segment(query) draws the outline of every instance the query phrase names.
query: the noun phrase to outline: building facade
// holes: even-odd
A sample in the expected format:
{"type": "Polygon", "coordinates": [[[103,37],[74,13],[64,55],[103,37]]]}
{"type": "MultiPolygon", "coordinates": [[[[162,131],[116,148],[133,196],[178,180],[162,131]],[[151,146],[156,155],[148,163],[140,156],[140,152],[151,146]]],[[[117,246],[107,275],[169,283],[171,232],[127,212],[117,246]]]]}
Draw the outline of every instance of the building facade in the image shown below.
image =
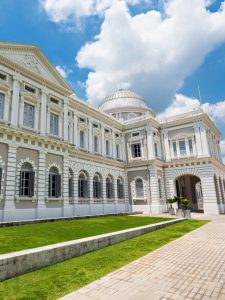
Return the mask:
{"type": "Polygon", "coordinates": [[[175,195],[185,196],[192,201],[192,209],[210,214],[225,213],[225,167],[222,162],[220,147],[220,133],[208,116],[199,110],[164,120],[158,120],[155,113],[140,96],[130,91],[117,91],[102,101],[98,110],[78,99],[71,88],[36,46],[11,43],[0,43],[0,221],[26,220],[115,213],[137,210],[154,213],[167,212],[166,199],[175,195]]]}

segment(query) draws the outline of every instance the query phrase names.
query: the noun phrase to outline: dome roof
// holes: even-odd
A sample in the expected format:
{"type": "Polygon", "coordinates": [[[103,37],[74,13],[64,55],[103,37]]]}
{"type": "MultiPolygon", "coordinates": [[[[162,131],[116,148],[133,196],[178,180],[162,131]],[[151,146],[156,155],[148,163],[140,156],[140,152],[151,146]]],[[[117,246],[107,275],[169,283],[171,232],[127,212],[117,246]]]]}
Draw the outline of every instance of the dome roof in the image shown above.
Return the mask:
{"type": "Polygon", "coordinates": [[[123,98],[130,99],[135,99],[140,100],[144,102],[145,102],[143,98],[138,94],[134,92],[127,90],[123,90],[121,89],[117,91],[108,96],[101,102],[100,106],[104,103],[109,101],[123,98]]]}

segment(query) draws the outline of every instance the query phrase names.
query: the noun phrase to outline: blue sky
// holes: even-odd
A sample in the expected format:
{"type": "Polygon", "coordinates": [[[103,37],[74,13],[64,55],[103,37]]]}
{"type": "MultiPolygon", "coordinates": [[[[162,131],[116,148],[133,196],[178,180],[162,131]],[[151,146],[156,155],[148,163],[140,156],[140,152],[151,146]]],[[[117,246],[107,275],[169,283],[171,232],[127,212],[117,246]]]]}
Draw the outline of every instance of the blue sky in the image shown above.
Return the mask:
{"type": "Polygon", "coordinates": [[[98,105],[100,99],[108,93],[122,87],[127,87],[143,95],[151,106],[159,113],[174,104],[178,111],[200,104],[196,102],[188,102],[190,98],[199,98],[198,84],[200,88],[202,104],[206,103],[206,112],[211,113],[221,130],[225,132],[224,120],[225,114],[225,31],[221,19],[225,18],[221,7],[222,1],[211,1],[210,5],[200,4],[206,0],[170,0],[170,8],[165,8],[165,1],[129,0],[120,1],[112,0],[97,0],[107,8],[99,8],[94,0],[92,7],[80,7],[85,5],[83,1],[69,0],[66,5],[64,0],[0,0],[0,40],[36,44],[45,54],[53,64],[65,70],[67,74],[67,79],[77,95],[83,99],[91,98],[94,105],[98,105]],[[208,15],[217,12],[222,12],[220,17],[215,16],[214,24],[208,19],[208,15]],[[190,29],[182,21],[186,16],[189,23],[196,22],[196,26],[190,29]],[[186,96],[185,100],[175,103],[177,93],[186,96]],[[149,34],[148,41],[139,39],[136,32],[140,30],[140,37],[149,34]],[[169,18],[173,20],[165,33],[161,27],[167,27],[169,18]],[[177,63],[168,64],[174,55],[177,57],[177,63]],[[146,15],[153,10],[158,11],[159,15],[146,15]],[[201,16],[201,7],[207,12],[201,16]],[[213,27],[217,28],[211,35],[210,31],[213,27]],[[88,42],[89,46],[84,49],[84,45],[88,42]],[[163,47],[160,38],[165,41],[163,47]],[[135,64],[133,68],[129,69],[131,64],[135,64]],[[159,32],[159,37],[156,36],[155,32],[159,32]],[[166,50],[172,55],[167,56],[166,50]],[[189,9],[192,13],[188,16],[189,9]],[[122,73],[126,68],[126,74],[122,73]],[[193,49],[189,46],[193,44],[193,49]],[[177,43],[174,47],[170,46],[177,43]],[[148,47],[151,51],[147,52],[148,47]]]}

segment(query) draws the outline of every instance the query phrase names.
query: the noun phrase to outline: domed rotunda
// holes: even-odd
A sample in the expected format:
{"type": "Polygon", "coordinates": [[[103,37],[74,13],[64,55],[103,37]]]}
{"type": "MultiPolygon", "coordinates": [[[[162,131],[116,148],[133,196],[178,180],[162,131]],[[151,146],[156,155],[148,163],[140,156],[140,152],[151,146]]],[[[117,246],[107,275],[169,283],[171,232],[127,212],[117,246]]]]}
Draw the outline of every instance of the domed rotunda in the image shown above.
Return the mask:
{"type": "Polygon", "coordinates": [[[120,120],[127,120],[139,117],[145,115],[149,115],[154,118],[156,116],[154,111],[150,108],[148,106],[144,99],[139,95],[131,91],[127,90],[120,90],[113,93],[104,99],[99,106],[99,109],[104,112],[120,120]]]}

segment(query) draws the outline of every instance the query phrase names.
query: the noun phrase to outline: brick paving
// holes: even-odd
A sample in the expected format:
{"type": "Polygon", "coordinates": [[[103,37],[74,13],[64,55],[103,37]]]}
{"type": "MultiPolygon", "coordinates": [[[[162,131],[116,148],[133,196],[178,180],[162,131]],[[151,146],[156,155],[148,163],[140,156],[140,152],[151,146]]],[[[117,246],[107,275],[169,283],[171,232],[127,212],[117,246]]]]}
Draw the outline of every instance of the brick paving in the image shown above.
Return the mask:
{"type": "MultiPolygon", "coordinates": [[[[145,300],[200,299],[204,300],[211,299],[225,300],[225,216],[220,215],[215,217],[207,217],[211,222],[196,230],[125,266],[60,299],[63,300],[70,300],[74,299],[81,300],[145,300]]],[[[204,219],[206,216],[197,215],[196,217],[204,219]]]]}

